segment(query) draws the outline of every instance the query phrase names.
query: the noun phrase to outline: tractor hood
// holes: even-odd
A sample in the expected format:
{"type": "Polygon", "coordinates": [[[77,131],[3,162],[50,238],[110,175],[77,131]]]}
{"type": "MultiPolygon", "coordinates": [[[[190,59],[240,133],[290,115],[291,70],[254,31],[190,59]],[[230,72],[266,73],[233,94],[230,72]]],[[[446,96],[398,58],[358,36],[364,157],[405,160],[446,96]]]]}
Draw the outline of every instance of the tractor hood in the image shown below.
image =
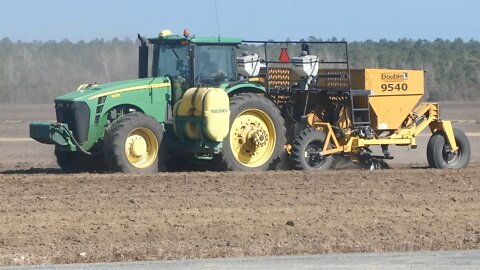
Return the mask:
{"type": "Polygon", "coordinates": [[[77,91],[68,93],[55,98],[55,101],[84,101],[91,100],[106,96],[112,95],[139,90],[144,90],[154,84],[158,87],[164,86],[168,86],[170,83],[169,79],[164,77],[158,78],[148,78],[132,80],[122,81],[98,85],[88,85],[83,88],[81,87],[77,91]],[[160,84],[166,84],[161,86],[160,84]]]}

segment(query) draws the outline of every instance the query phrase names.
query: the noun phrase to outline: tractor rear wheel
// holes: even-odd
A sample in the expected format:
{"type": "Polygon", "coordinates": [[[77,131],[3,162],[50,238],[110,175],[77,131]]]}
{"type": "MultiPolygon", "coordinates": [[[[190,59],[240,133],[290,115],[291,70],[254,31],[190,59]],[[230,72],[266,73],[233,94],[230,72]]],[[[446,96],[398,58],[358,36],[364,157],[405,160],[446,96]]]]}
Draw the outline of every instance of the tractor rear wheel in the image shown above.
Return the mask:
{"type": "Polygon", "coordinates": [[[307,128],[300,132],[295,139],[292,148],[291,163],[293,168],[297,170],[317,171],[330,169],[332,165],[334,160],[333,156],[327,157],[321,155],[325,142],[325,133],[320,132],[313,128],[307,128]]]}
{"type": "Polygon", "coordinates": [[[223,150],[218,157],[220,165],[219,169],[223,170],[242,171],[263,171],[272,168],[280,161],[280,157],[283,152],[286,141],[286,131],[283,119],[278,109],[272,101],[263,96],[251,93],[240,93],[230,99],[230,129],[229,133],[223,142],[223,150]]]}
{"type": "Polygon", "coordinates": [[[164,158],[163,151],[160,151],[163,134],[163,129],[159,123],[154,119],[142,113],[137,112],[121,116],[106,130],[104,141],[104,149],[106,161],[108,165],[109,170],[114,172],[135,173],[141,174],[158,172],[163,166],[163,162],[164,158]]]}
{"type": "Polygon", "coordinates": [[[430,148],[427,144],[427,159],[430,155],[430,159],[429,163],[431,162],[430,166],[434,168],[438,168],[442,169],[447,168],[454,169],[458,169],[467,167],[470,159],[471,153],[471,148],[468,139],[464,133],[460,130],[454,128],[454,136],[458,147],[459,147],[456,154],[451,152],[451,147],[443,133],[437,133],[432,135],[429,142],[430,148]]]}

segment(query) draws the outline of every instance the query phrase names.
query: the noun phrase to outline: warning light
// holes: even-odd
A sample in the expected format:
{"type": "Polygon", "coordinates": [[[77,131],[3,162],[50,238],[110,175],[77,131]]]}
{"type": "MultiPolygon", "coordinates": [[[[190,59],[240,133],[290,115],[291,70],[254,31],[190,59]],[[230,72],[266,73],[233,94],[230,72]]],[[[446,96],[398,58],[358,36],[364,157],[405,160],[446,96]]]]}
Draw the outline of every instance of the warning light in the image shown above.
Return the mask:
{"type": "Polygon", "coordinates": [[[284,63],[289,63],[290,61],[290,59],[288,53],[287,48],[283,48],[282,47],[281,52],[279,59],[279,62],[284,63]]]}
{"type": "Polygon", "coordinates": [[[169,30],[163,30],[159,33],[159,37],[161,38],[165,38],[173,35],[173,33],[169,30]]]}

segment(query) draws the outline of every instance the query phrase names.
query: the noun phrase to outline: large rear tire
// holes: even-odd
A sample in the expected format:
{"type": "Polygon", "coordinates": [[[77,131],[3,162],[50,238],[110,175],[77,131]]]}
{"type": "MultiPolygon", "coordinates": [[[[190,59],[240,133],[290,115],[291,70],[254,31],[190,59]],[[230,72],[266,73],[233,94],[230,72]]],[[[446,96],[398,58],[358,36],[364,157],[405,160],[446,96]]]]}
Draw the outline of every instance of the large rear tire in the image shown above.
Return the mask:
{"type": "Polygon", "coordinates": [[[135,112],[120,117],[105,131],[104,146],[105,158],[110,171],[115,172],[133,173],[140,174],[154,173],[163,168],[164,154],[161,150],[161,144],[163,136],[163,129],[159,123],[154,119],[142,113],[135,112]]]}
{"type": "Polygon", "coordinates": [[[223,150],[219,156],[221,170],[241,171],[263,171],[273,168],[279,162],[286,143],[286,131],[283,119],[278,109],[272,101],[263,96],[251,93],[242,93],[235,96],[230,99],[230,129],[229,133],[223,142],[223,150]]]}
{"type": "Polygon", "coordinates": [[[320,132],[313,128],[308,128],[301,131],[296,137],[292,147],[291,163],[293,168],[297,170],[317,171],[326,170],[331,168],[334,161],[334,159],[331,155],[330,157],[321,156],[320,153],[323,149],[325,142],[325,133],[320,132]]]}
{"type": "Polygon", "coordinates": [[[452,169],[458,169],[467,167],[470,160],[471,152],[471,148],[468,139],[464,133],[460,130],[454,128],[454,135],[456,143],[459,148],[456,154],[450,152],[451,147],[443,133],[436,133],[432,135],[427,146],[427,158],[431,167],[443,169],[447,168],[452,169]]]}

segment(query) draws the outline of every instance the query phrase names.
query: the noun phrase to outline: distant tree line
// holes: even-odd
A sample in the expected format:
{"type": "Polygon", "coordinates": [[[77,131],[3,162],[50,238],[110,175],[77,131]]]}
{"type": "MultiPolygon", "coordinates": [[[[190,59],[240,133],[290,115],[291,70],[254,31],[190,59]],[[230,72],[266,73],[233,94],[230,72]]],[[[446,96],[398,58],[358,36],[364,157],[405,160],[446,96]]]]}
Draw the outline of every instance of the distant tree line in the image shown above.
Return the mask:
{"type": "Polygon", "coordinates": [[[480,100],[480,42],[472,40],[466,42],[461,39],[456,39],[453,41],[438,39],[434,41],[420,40],[401,39],[397,41],[381,40],[377,42],[369,41],[351,43],[350,49],[351,61],[356,68],[364,67],[381,68],[414,69],[426,70],[426,99],[434,101],[459,101],[480,100]]]}
{"type": "MultiPolygon", "coordinates": [[[[99,39],[88,42],[73,43],[67,40],[42,42],[13,42],[5,37],[0,43],[0,104],[11,104],[50,103],[55,96],[74,90],[79,84],[94,82],[102,83],[137,78],[137,46],[135,41],[114,39],[106,40],[99,39]]],[[[423,69],[427,71],[427,86],[426,99],[438,101],[451,100],[480,100],[480,42],[472,40],[468,41],[457,39],[453,41],[438,39],[434,41],[403,39],[396,41],[387,40],[355,42],[349,44],[350,62],[353,68],[366,68],[423,69]]],[[[312,42],[321,40],[310,36],[312,42]]]]}
{"type": "Polygon", "coordinates": [[[0,103],[20,104],[39,103],[52,103],[55,96],[75,90],[80,84],[97,82],[102,83],[135,78],[137,74],[137,59],[138,55],[137,46],[134,41],[114,39],[109,41],[101,40],[94,40],[90,42],[83,42],[73,43],[66,40],[59,42],[52,41],[46,42],[12,42],[4,37],[0,42],[0,103]]]}

